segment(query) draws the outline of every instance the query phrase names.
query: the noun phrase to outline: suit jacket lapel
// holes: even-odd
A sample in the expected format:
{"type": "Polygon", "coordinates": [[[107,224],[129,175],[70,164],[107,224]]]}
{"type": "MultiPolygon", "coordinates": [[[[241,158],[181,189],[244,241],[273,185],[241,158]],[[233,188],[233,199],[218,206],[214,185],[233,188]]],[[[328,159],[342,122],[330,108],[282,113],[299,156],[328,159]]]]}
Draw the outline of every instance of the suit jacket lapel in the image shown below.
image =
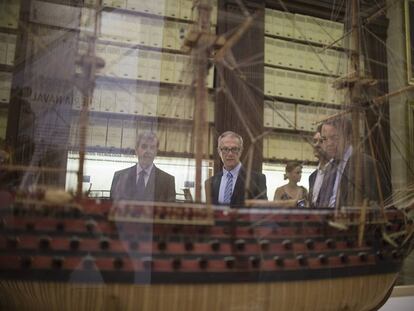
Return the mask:
{"type": "Polygon", "coordinates": [[[309,178],[309,187],[310,189],[313,188],[316,178],[318,171],[316,170],[313,172],[312,173],[309,178]]]}
{"type": "Polygon", "coordinates": [[[133,198],[134,198],[137,192],[136,190],[137,178],[137,173],[136,175],[137,169],[137,165],[136,165],[132,167],[127,171],[126,181],[125,179],[126,184],[124,185],[125,189],[124,192],[125,190],[126,197],[133,198]]]}
{"type": "Polygon", "coordinates": [[[212,190],[211,188],[212,194],[212,198],[213,204],[218,204],[218,198],[220,189],[220,185],[223,174],[223,173],[221,170],[218,174],[213,177],[212,184],[212,190]]]}
{"type": "Polygon", "coordinates": [[[238,175],[231,199],[231,204],[236,204],[244,201],[244,193],[245,183],[246,173],[243,167],[241,167],[239,172],[238,175]]]}
{"type": "Polygon", "coordinates": [[[154,165],[149,176],[149,178],[145,189],[144,196],[146,199],[151,201],[154,200],[155,189],[156,181],[158,173],[156,166],[154,165]]]}
{"type": "Polygon", "coordinates": [[[354,154],[348,159],[348,160],[345,166],[338,189],[337,201],[341,205],[350,205],[353,203],[352,201],[354,190],[353,180],[355,159],[354,154]]]}
{"type": "Polygon", "coordinates": [[[319,207],[328,207],[331,196],[332,196],[337,172],[337,164],[334,162],[327,167],[324,178],[322,184],[320,193],[319,193],[316,205],[319,207]]]}
{"type": "Polygon", "coordinates": [[[312,206],[313,194],[313,190],[316,178],[318,172],[316,169],[309,177],[309,202],[312,206]]]}

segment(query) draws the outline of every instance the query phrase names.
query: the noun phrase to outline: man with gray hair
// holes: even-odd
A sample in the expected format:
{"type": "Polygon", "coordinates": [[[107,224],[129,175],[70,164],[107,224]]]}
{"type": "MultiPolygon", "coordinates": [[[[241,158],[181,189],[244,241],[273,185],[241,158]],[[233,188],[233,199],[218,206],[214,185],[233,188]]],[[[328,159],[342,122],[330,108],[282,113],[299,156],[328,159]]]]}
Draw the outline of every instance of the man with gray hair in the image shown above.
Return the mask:
{"type": "Polygon", "coordinates": [[[138,160],[137,164],[131,167],[115,172],[113,179],[110,193],[111,199],[116,200],[158,201],[163,202],[168,202],[175,201],[175,177],[161,170],[154,165],[153,162],[158,150],[159,141],[156,135],[151,132],[142,132],[137,138],[135,150],[138,160]]]}
{"type": "Polygon", "coordinates": [[[206,181],[206,198],[213,204],[227,204],[233,207],[243,206],[245,199],[267,199],[266,179],[265,175],[257,172],[250,172],[250,181],[247,193],[245,193],[245,185],[247,174],[240,161],[240,157],[243,150],[243,140],[241,136],[234,132],[230,131],[225,131],[218,139],[218,152],[223,163],[223,169],[218,173],[206,181]]]}

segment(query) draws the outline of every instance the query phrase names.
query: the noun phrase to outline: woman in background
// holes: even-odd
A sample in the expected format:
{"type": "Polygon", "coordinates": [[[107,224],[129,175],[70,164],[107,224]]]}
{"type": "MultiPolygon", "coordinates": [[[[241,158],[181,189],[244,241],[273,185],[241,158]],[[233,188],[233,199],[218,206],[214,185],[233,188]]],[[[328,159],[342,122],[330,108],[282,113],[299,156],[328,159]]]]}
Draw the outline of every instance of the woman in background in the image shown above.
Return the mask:
{"type": "Polygon", "coordinates": [[[302,170],[302,166],[299,162],[293,161],[292,162],[288,162],[286,166],[285,171],[284,179],[288,179],[289,181],[288,183],[276,189],[274,196],[274,200],[290,200],[303,201],[303,202],[298,205],[302,206],[306,206],[305,201],[307,198],[307,190],[302,186],[298,186],[297,184],[301,179],[302,170]]]}

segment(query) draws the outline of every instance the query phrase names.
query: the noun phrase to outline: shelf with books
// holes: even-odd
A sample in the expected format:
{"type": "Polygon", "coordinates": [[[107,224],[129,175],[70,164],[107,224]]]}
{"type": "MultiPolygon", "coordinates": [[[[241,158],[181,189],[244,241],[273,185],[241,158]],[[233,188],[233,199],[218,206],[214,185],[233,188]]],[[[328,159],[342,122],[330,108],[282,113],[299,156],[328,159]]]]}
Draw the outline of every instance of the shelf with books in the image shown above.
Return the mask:
{"type": "Polygon", "coordinates": [[[302,134],[298,135],[297,133],[285,131],[283,132],[276,131],[268,133],[264,138],[263,141],[263,158],[265,162],[271,161],[279,161],[283,160],[286,161],[291,160],[306,161],[311,162],[316,160],[314,157],[312,143],[312,135],[304,135],[302,134]]]}
{"type": "Polygon", "coordinates": [[[293,105],[298,104],[307,106],[312,107],[321,107],[328,108],[336,110],[340,110],[342,105],[325,103],[324,102],[313,100],[306,100],[298,98],[289,97],[277,96],[264,95],[264,99],[270,101],[278,101],[293,105]]]}
{"type": "Polygon", "coordinates": [[[0,71],[7,71],[11,72],[13,69],[14,62],[15,60],[16,44],[17,34],[3,33],[0,30],[0,71]]]}
{"type": "Polygon", "coordinates": [[[283,158],[283,159],[275,157],[271,157],[273,158],[263,158],[263,162],[265,163],[272,164],[286,164],[291,161],[299,161],[301,164],[311,166],[316,166],[318,165],[318,161],[312,160],[313,161],[307,160],[291,159],[283,158]]]}
{"type": "MultiPolygon", "coordinates": [[[[89,107],[89,111],[94,114],[103,114],[111,118],[115,118],[124,117],[132,119],[147,117],[150,118],[157,118],[188,122],[192,122],[193,118],[195,99],[194,90],[191,88],[181,88],[177,89],[154,83],[149,83],[139,84],[133,83],[123,84],[118,81],[114,83],[104,80],[98,79],[95,87],[91,103],[89,107]]],[[[78,90],[74,90],[73,94],[72,107],[75,111],[80,111],[82,104],[82,95],[78,90]]],[[[208,99],[208,122],[214,122],[214,94],[210,93],[208,99]]]]}
{"type": "MultiPolygon", "coordinates": [[[[144,44],[135,43],[131,41],[121,41],[105,39],[98,39],[97,42],[99,45],[112,46],[116,46],[122,48],[134,49],[135,50],[150,51],[162,53],[166,53],[182,55],[187,55],[189,54],[185,52],[178,49],[174,49],[162,46],[162,47],[143,45],[144,44]]],[[[80,41],[86,42],[85,38],[80,38],[80,41]]]]}
{"type": "Polygon", "coordinates": [[[326,73],[318,72],[317,73],[311,70],[309,70],[302,68],[297,68],[283,65],[265,64],[265,68],[271,68],[285,70],[296,73],[301,74],[307,74],[311,75],[324,77],[329,78],[335,78],[339,77],[338,75],[326,73]]]}
{"type": "Polygon", "coordinates": [[[282,133],[295,134],[300,135],[304,137],[311,136],[315,133],[314,132],[305,130],[300,130],[296,128],[292,129],[288,129],[279,127],[278,128],[274,127],[266,127],[265,125],[264,129],[266,132],[271,133],[282,133]]]}
{"type": "MultiPolygon", "coordinates": [[[[111,155],[115,156],[124,155],[135,155],[135,150],[132,148],[127,148],[123,149],[123,148],[108,147],[92,146],[88,146],[85,151],[88,153],[92,153],[104,155],[111,155]]],[[[194,153],[185,152],[163,151],[158,151],[157,156],[165,157],[178,158],[185,158],[189,159],[194,158],[194,153]]],[[[79,152],[79,148],[71,147],[68,152],[79,152]]],[[[212,160],[212,155],[207,156],[209,157],[204,157],[205,160],[212,160]]]]}
{"type": "Polygon", "coordinates": [[[8,104],[4,103],[0,103],[0,140],[5,140],[6,138],[6,133],[8,118],[8,104]]]}
{"type": "Polygon", "coordinates": [[[11,71],[0,71],[0,103],[1,103],[5,105],[9,103],[10,101],[10,97],[12,82],[12,75],[11,71]]]}
{"type": "MultiPolygon", "coordinates": [[[[178,53],[182,53],[180,50],[183,39],[192,23],[187,13],[181,18],[165,15],[162,8],[163,0],[157,2],[161,5],[161,9],[151,8],[145,9],[146,5],[141,3],[141,8],[134,7],[135,11],[125,9],[126,1],[123,5],[117,1],[116,6],[121,7],[118,9],[108,9],[108,3],[103,3],[104,7],[100,13],[100,29],[97,40],[119,45],[134,46],[163,49],[169,51],[174,51],[178,53]]],[[[90,9],[84,8],[82,12],[80,25],[81,37],[89,38],[94,35],[95,9],[90,9]]],[[[175,2],[173,8],[179,8],[175,2]]],[[[212,32],[215,32],[215,27],[212,25],[212,32]]],[[[189,7],[191,14],[192,2],[189,7]]],[[[217,14],[213,9],[212,15],[217,14]]],[[[133,6],[139,6],[136,2],[133,6]]],[[[187,0],[183,1],[187,4],[187,0]]]]}
{"type": "Polygon", "coordinates": [[[20,5],[20,1],[16,0],[2,0],[0,6],[0,32],[5,33],[17,33],[17,31],[19,20],[20,5]]]}
{"type": "Polygon", "coordinates": [[[319,75],[302,73],[288,70],[265,67],[265,77],[264,94],[268,96],[287,99],[300,100],[311,102],[319,102],[323,104],[340,105],[344,102],[344,91],[335,89],[332,85],[334,78],[319,75]]]}
{"type": "Polygon", "coordinates": [[[322,47],[316,46],[312,43],[296,43],[288,40],[265,37],[265,66],[273,66],[285,68],[289,70],[293,70],[311,73],[314,74],[332,76],[336,77],[344,74],[346,70],[347,62],[346,52],[330,49],[326,49],[322,47]]]}
{"type": "MultiPolygon", "coordinates": [[[[193,73],[194,65],[190,56],[176,53],[161,53],[158,51],[153,51],[121,47],[110,45],[96,44],[96,55],[105,61],[105,66],[97,74],[97,79],[106,78],[112,79],[113,82],[120,81],[136,80],[175,85],[186,85],[188,86],[193,84],[193,73]]],[[[207,81],[207,87],[212,88],[214,83],[214,77],[213,70],[211,67],[207,81]]],[[[87,45],[85,42],[80,42],[78,55],[82,55],[86,53],[87,45]]],[[[80,67],[76,70],[80,73],[80,67]]]]}
{"type": "MultiPolygon", "coordinates": [[[[101,25],[99,34],[97,39],[106,41],[110,43],[119,44],[127,44],[144,46],[156,48],[162,48],[176,51],[180,51],[182,41],[187,31],[191,24],[180,21],[175,21],[160,19],[156,19],[144,16],[137,16],[125,13],[104,11],[100,13],[101,15],[101,25]]],[[[81,24],[80,29],[82,38],[89,38],[94,32],[94,14],[91,12],[82,12],[81,24]],[[86,15],[87,13],[92,15],[86,15]]]]}
{"type": "Polygon", "coordinates": [[[343,43],[344,24],[315,17],[280,11],[266,8],[265,13],[265,28],[264,61],[265,65],[264,92],[265,96],[264,115],[264,126],[273,132],[278,133],[288,132],[300,136],[314,133],[317,124],[330,116],[337,114],[345,99],[343,91],[335,89],[332,85],[333,81],[345,73],[346,67],[346,50],[343,43]]]}
{"type": "MultiPolygon", "coordinates": [[[[89,111],[89,116],[92,118],[103,118],[117,120],[143,121],[148,121],[168,124],[172,124],[178,121],[182,124],[186,126],[192,125],[193,121],[190,119],[167,117],[156,115],[132,115],[128,113],[115,113],[111,112],[93,111],[89,111]]],[[[80,111],[78,110],[72,110],[74,116],[79,115],[80,111]]]]}
{"type": "MultiPolygon", "coordinates": [[[[286,133],[299,136],[297,137],[305,137],[312,136],[316,131],[318,125],[332,117],[341,113],[341,110],[337,109],[339,107],[332,108],[321,106],[313,106],[296,103],[279,101],[266,100],[264,107],[264,129],[270,133],[286,133]]],[[[360,132],[363,133],[365,128],[364,124],[364,120],[360,120],[360,132]]]]}
{"type": "MultiPolygon", "coordinates": [[[[146,130],[154,131],[160,138],[160,151],[174,157],[178,156],[193,157],[192,148],[193,117],[195,93],[193,78],[194,65],[189,55],[180,51],[181,43],[186,31],[192,25],[191,16],[184,12],[183,7],[191,13],[192,1],[158,1],[147,3],[140,1],[110,1],[104,0],[100,18],[100,31],[96,39],[95,54],[104,60],[105,66],[96,73],[95,85],[89,110],[89,133],[87,139],[87,149],[96,146],[106,148],[119,148],[123,150],[133,149],[137,133],[146,130]],[[175,13],[171,12],[178,9],[175,13]]],[[[93,39],[94,23],[94,0],[84,3],[88,6],[82,10],[78,55],[86,54],[89,40],[93,39]]],[[[81,108],[82,99],[79,91],[74,88],[73,113],[71,128],[71,146],[74,146],[77,128],[76,114],[81,108]]],[[[214,121],[213,70],[211,70],[208,78],[209,96],[209,113],[208,120],[211,126],[214,121]]],[[[82,72],[77,67],[77,73],[82,72]]]]}
{"type": "Polygon", "coordinates": [[[265,36],[280,38],[294,42],[310,43],[317,46],[329,46],[333,48],[343,48],[344,44],[343,43],[344,25],[343,23],[311,16],[276,10],[267,8],[265,10],[265,36]]]}
{"type": "Polygon", "coordinates": [[[332,108],[324,106],[313,106],[300,103],[286,102],[287,101],[272,100],[265,100],[264,107],[264,124],[265,128],[279,129],[293,131],[315,132],[318,123],[330,117],[339,113],[341,111],[336,107],[332,108]]]}
{"type": "MultiPolygon", "coordinates": [[[[173,154],[186,155],[186,157],[192,157],[194,152],[193,147],[193,129],[192,124],[160,122],[153,120],[112,119],[94,116],[89,119],[86,141],[86,150],[102,150],[103,153],[106,149],[110,153],[114,153],[113,149],[127,154],[134,150],[137,136],[143,132],[150,131],[155,133],[159,140],[159,151],[169,154],[173,154]]],[[[72,118],[68,142],[68,146],[70,150],[74,150],[79,149],[79,118],[72,118]]],[[[212,155],[212,143],[207,148],[209,154],[212,155]]],[[[212,130],[209,133],[208,141],[212,141],[212,130]]]]}
{"type": "MultiPolygon", "coordinates": [[[[104,10],[115,10],[121,12],[134,13],[136,14],[150,16],[156,19],[156,17],[189,22],[195,21],[195,17],[192,11],[193,5],[193,0],[157,0],[153,1],[131,0],[103,0],[102,3],[104,10]]],[[[212,20],[212,24],[215,24],[217,20],[217,1],[213,1],[212,20]]],[[[95,5],[95,0],[86,0],[85,4],[89,6],[95,5]]]]}
{"type": "Polygon", "coordinates": [[[265,39],[273,39],[279,41],[283,41],[287,43],[291,43],[301,45],[311,46],[316,48],[320,50],[331,50],[344,53],[348,52],[349,50],[341,44],[339,45],[335,44],[331,44],[335,41],[333,38],[330,44],[327,40],[326,43],[317,42],[306,39],[300,39],[278,35],[273,34],[265,33],[265,39]]]}
{"type": "Polygon", "coordinates": [[[0,72],[11,72],[9,73],[13,72],[14,68],[14,66],[12,65],[4,64],[0,63],[0,72]]]}
{"type": "Polygon", "coordinates": [[[52,29],[61,29],[67,31],[79,31],[80,21],[82,6],[76,4],[76,2],[72,3],[61,3],[58,1],[54,2],[48,1],[43,1],[33,0],[30,4],[31,7],[29,11],[28,22],[32,24],[42,25],[48,27],[52,29]]]}
{"type": "Polygon", "coordinates": [[[19,33],[17,32],[19,32],[17,28],[12,28],[8,27],[0,26],[0,33],[5,34],[13,34],[15,35],[19,33]]]}
{"type": "Polygon", "coordinates": [[[138,10],[136,7],[126,8],[115,7],[105,4],[105,1],[102,6],[102,13],[113,13],[133,16],[134,17],[141,17],[148,18],[153,20],[168,21],[184,23],[188,24],[192,24],[193,22],[191,14],[180,17],[182,16],[165,15],[165,12],[158,11],[158,15],[154,10],[153,12],[141,10],[138,10]]]}

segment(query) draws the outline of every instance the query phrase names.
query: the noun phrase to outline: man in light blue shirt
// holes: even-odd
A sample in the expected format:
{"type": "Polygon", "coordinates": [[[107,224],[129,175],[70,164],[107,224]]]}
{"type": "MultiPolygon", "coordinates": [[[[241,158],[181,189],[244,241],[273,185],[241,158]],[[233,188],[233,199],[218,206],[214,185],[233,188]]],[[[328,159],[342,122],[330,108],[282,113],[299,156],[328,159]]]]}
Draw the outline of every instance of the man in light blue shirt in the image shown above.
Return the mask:
{"type": "Polygon", "coordinates": [[[240,157],[243,151],[243,140],[241,136],[236,133],[231,131],[227,131],[220,135],[218,139],[218,152],[223,163],[223,169],[218,173],[206,181],[206,198],[213,204],[225,204],[234,207],[244,206],[245,199],[267,199],[266,179],[265,175],[257,172],[251,172],[249,185],[246,192],[245,185],[247,174],[240,161],[240,157]]]}

